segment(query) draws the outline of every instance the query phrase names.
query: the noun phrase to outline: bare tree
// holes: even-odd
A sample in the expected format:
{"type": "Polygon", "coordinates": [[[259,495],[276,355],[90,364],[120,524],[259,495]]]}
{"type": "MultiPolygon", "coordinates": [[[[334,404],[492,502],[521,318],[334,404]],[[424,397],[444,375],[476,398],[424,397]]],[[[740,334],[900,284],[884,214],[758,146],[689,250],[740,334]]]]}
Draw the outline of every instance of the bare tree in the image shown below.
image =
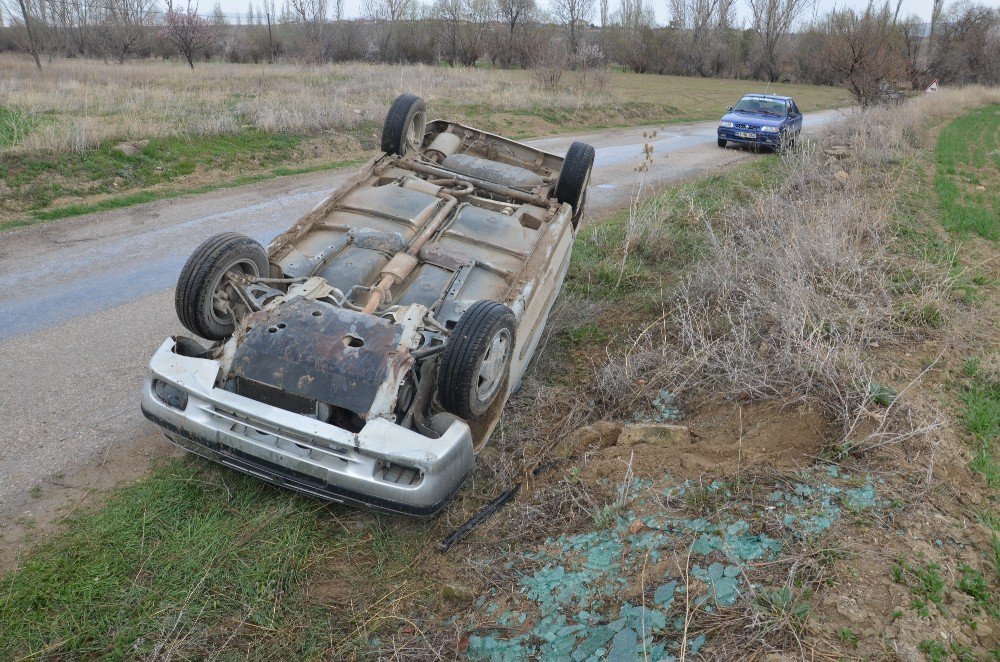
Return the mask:
{"type": "Polygon", "coordinates": [[[478,60],[484,40],[484,28],[489,16],[484,16],[482,11],[484,2],[465,0],[438,0],[433,7],[433,17],[443,48],[444,58],[450,66],[462,65],[471,66],[478,60]]]}
{"type": "Polygon", "coordinates": [[[33,33],[29,12],[25,4],[25,0],[19,0],[19,6],[21,11],[22,17],[27,33],[30,51],[33,56],[35,62],[38,69],[41,70],[41,66],[38,51],[38,46],[33,33]]]}
{"type": "Polygon", "coordinates": [[[151,23],[150,17],[154,0],[103,0],[93,8],[97,24],[96,35],[99,46],[105,57],[112,57],[121,62],[135,52],[137,46],[145,36],[146,26],[151,23]]]}
{"type": "Polygon", "coordinates": [[[608,65],[608,45],[609,21],[610,17],[609,12],[609,0],[598,0],[598,8],[601,32],[600,35],[600,45],[605,64],[608,65]]]}
{"type": "Polygon", "coordinates": [[[813,0],[748,0],[751,16],[752,28],[756,36],[756,51],[753,65],[754,75],[759,78],[765,78],[770,81],[776,80],[780,72],[780,67],[777,59],[779,48],[789,33],[792,26],[802,13],[813,4],[813,0]]]}
{"type": "Polygon", "coordinates": [[[364,17],[376,24],[377,31],[376,40],[377,55],[382,59],[393,59],[389,44],[393,44],[399,28],[399,23],[412,12],[413,0],[363,0],[362,11],[364,17]]]}
{"type": "Polygon", "coordinates": [[[898,45],[897,19],[902,0],[898,0],[895,9],[885,0],[881,6],[875,6],[875,0],[870,0],[863,13],[848,9],[831,12],[829,17],[830,35],[823,56],[861,105],[865,107],[879,99],[882,86],[905,73],[906,65],[898,45]]]}
{"type": "Polygon", "coordinates": [[[211,24],[198,14],[197,4],[192,8],[190,0],[184,10],[174,9],[173,0],[167,0],[167,11],[164,17],[164,25],[159,33],[160,37],[171,43],[186,60],[190,67],[194,69],[194,57],[210,45],[213,39],[213,32],[211,24]]]}
{"type": "Polygon", "coordinates": [[[734,0],[669,0],[670,26],[675,29],[675,38],[678,42],[677,54],[680,67],[680,73],[707,76],[719,76],[728,60],[732,60],[725,51],[732,48],[735,41],[732,26],[734,19],[734,0]]]}
{"type": "Polygon", "coordinates": [[[328,8],[327,0],[288,0],[288,9],[293,21],[300,26],[300,32],[301,42],[299,46],[299,54],[305,60],[311,62],[320,62],[324,59],[325,45],[325,32],[328,8]]]}
{"type": "Polygon", "coordinates": [[[510,66],[518,59],[522,65],[526,65],[521,54],[516,47],[518,36],[518,31],[529,21],[533,19],[536,9],[535,0],[497,0],[496,7],[497,18],[504,24],[505,38],[500,59],[504,66],[510,66]]]}
{"type": "Polygon", "coordinates": [[[655,18],[652,8],[643,0],[621,0],[620,8],[613,18],[614,25],[611,30],[610,41],[615,59],[637,73],[644,73],[649,70],[654,54],[654,34],[655,18]]]}
{"type": "Polygon", "coordinates": [[[936,77],[959,83],[984,83],[999,82],[989,74],[998,68],[989,55],[996,52],[992,45],[1000,38],[1000,11],[986,5],[967,2],[962,2],[951,7],[941,18],[930,66],[936,77]]]}
{"type": "Polygon", "coordinates": [[[568,26],[569,34],[569,49],[571,54],[575,55],[579,47],[580,36],[579,31],[586,26],[593,12],[594,6],[594,0],[553,0],[553,10],[556,17],[561,23],[568,26]]]}
{"type": "Polygon", "coordinates": [[[927,82],[926,68],[922,55],[924,38],[924,23],[918,15],[912,15],[898,22],[898,29],[901,51],[906,64],[907,74],[911,87],[915,89],[924,86],[927,82]]]}

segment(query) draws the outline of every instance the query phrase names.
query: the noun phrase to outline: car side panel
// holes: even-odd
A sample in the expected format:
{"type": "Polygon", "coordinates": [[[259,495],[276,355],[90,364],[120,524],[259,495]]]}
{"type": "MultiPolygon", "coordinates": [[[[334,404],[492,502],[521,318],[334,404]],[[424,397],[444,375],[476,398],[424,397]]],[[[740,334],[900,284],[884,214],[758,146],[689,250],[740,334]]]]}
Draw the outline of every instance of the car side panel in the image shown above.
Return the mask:
{"type": "MultiPolygon", "coordinates": [[[[549,228],[550,236],[541,241],[535,255],[529,258],[529,265],[533,259],[545,260],[547,264],[544,269],[537,272],[537,277],[521,283],[517,295],[509,304],[518,319],[517,336],[511,364],[508,392],[516,387],[531,360],[545,326],[552,307],[559,293],[569,265],[575,234],[571,218],[573,209],[565,203],[549,228]]],[[[531,273],[531,268],[525,271],[531,273]]]]}

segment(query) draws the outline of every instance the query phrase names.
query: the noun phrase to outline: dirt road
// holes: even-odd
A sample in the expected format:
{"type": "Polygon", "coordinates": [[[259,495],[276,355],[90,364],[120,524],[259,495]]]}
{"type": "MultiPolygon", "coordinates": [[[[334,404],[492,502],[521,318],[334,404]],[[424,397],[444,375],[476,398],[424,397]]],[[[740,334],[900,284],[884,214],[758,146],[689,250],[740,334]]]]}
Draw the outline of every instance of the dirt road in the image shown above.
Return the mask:
{"type": "MultiPolygon", "coordinates": [[[[0,491],[0,536],[12,540],[28,518],[45,521],[49,515],[74,509],[94,491],[143,474],[151,461],[176,451],[140,416],[139,388],[149,356],[166,336],[181,330],[173,310],[173,284],[182,265],[195,246],[212,233],[236,229],[266,243],[351,173],[341,171],[316,173],[17,229],[0,234],[0,491]]],[[[644,144],[653,145],[653,165],[645,177],[644,192],[755,157],[752,152],[715,146],[715,122],[676,126],[632,128],[530,141],[541,148],[562,154],[573,140],[585,140],[598,149],[587,209],[591,221],[627,205],[638,177],[633,168],[642,162],[644,144]]],[[[807,115],[805,132],[841,115],[839,110],[807,115]]]]}

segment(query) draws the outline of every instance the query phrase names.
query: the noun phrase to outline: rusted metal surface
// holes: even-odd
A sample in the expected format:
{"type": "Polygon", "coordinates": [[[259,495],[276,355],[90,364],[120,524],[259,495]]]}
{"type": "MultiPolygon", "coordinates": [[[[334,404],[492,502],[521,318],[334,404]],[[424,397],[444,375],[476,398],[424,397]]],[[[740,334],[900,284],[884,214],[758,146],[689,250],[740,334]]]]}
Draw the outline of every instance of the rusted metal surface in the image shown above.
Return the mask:
{"type": "Polygon", "coordinates": [[[234,353],[230,375],[280,389],[290,394],[333,405],[363,416],[367,415],[381,386],[391,375],[390,365],[405,362],[409,358],[398,353],[401,330],[385,319],[342,309],[300,297],[270,310],[251,314],[248,319],[250,329],[234,353]]]}

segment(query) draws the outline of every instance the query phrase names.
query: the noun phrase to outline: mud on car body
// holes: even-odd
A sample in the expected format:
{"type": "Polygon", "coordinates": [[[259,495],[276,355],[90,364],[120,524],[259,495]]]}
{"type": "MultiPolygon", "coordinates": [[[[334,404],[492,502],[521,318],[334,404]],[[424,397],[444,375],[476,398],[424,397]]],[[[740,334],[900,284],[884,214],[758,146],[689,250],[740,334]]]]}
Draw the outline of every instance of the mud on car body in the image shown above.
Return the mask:
{"type": "Polygon", "coordinates": [[[179,276],[174,304],[185,328],[211,343],[184,336],[167,339],[152,357],[143,391],[142,412],[179,446],[229,467],[320,498],[416,516],[431,516],[440,510],[473,471],[476,451],[490,436],[504,404],[528,365],[566,273],[576,229],[583,214],[595,150],[575,142],[563,158],[501,137],[447,121],[428,121],[422,99],[402,94],[390,107],[382,133],[381,154],[265,248],[237,232],[211,236],[195,250],[179,276]]]}

